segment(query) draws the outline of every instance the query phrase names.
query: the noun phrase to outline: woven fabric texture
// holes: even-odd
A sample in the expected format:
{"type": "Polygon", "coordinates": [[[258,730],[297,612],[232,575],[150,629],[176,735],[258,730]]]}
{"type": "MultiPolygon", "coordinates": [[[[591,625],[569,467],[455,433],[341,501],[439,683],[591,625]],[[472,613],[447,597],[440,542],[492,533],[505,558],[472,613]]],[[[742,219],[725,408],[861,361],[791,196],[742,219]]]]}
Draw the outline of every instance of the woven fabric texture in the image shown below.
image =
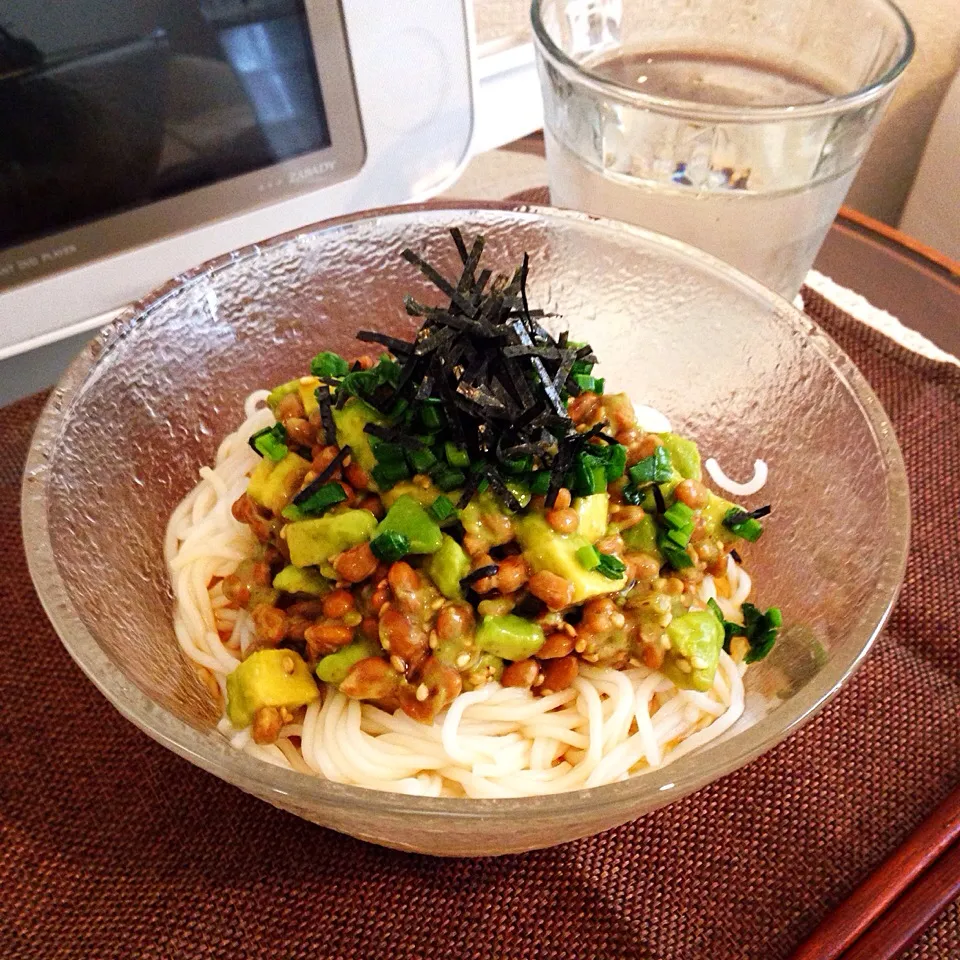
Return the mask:
{"type": "MultiPolygon", "coordinates": [[[[574,960],[779,960],[907,834],[960,778],[960,497],[960,369],[915,356],[808,291],[807,310],[852,356],[880,396],[897,429],[911,483],[914,534],[905,585],[889,626],[858,673],[816,720],[750,766],[667,808],[597,837],[526,855],[484,860],[441,860],[384,850],[318,828],[249,797],[164,750],[122,719],[77,669],[60,645],[31,587],[23,554],[19,515],[20,476],[41,397],[0,410],[0,533],[6,546],[0,573],[0,892],[0,957],[75,960],[126,958],[268,958],[574,960]]],[[[954,903],[903,957],[913,960],[960,958],[960,908],[954,903]]]]}

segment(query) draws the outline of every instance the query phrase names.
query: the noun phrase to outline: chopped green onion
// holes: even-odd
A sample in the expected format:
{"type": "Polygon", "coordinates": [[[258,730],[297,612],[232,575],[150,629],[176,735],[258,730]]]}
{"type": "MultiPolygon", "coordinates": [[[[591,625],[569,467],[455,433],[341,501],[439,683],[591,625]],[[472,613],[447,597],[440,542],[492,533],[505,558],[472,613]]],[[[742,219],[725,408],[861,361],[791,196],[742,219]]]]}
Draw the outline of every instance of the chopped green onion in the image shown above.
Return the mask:
{"type": "Polygon", "coordinates": [[[668,538],[664,532],[660,531],[657,537],[657,545],[660,551],[671,567],[675,570],[681,570],[693,566],[693,561],[687,551],[668,538]]]}
{"type": "Polygon", "coordinates": [[[670,529],[675,530],[682,530],[692,523],[694,515],[690,507],[680,501],[676,501],[672,506],[663,513],[663,519],[670,529]]]}
{"type": "Polygon", "coordinates": [[[440,467],[431,473],[433,481],[438,488],[443,491],[450,491],[462,486],[466,481],[466,477],[465,473],[459,470],[448,467],[440,467]]]}
{"type": "Polygon", "coordinates": [[[604,492],[607,485],[606,465],[603,458],[582,450],[578,455],[573,468],[567,478],[569,482],[568,486],[573,496],[588,496],[604,492]]]}
{"type": "Polygon", "coordinates": [[[406,463],[406,452],[404,447],[399,444],[390,442],[373,440],[371,443],[371,449],[378,462],[386,464],[406,463]]]}
{"type": "Polygon", "coordinates": [[[573,379],[578,385],[582,391],[590,391],[598,394],[602,394],[604,389],[604,378],[596,378],[590,375],[581,373],[573,373],[573,379]]]}
{"type": "Polygon", "coordinates": [[[346,500],[346,495],[340,483],[332,482],[322,486],[304,501],[295,506],[302,515],[315,516],[319,515],[332,506],[346,500]]]}
{"type": "Polygon", "coordinates": [[[684,550],[689,543],[693,530],[693,524],[689,524],[679,529],[673,529],[666,531],[666,537],[680,548],[684,550]]]}
{"type": "Polygon", "coordinates": [[[437,463],[437,459],[429,449],[416,449],[406,451],[406,457],[412,471],[416,473],[425,473],[437,463]]]}
{"type": "Polygon", "coordinates": [[[270,427],[259,431],[250,438],[250,443],[256,452],[274,462],[279,462],[287,456],[289,449],[286,443],[287,433],[282,423],[277,423],[270,427]]]}
{"type": "Polygon", "coordinates": [[[447,461],[453,468],[467,468],[470,464],[469,456],[466,450],[449,441],[444,444],[444,450],[447,461]]]}
{"type": "Polygon", "coordinates": [[[456,514],[456,508],[452,501],[444,495],[439,495],[427,509],[427,513],[440,524],[456,514]]]}
{"type": "Polygon", "coordinates": [[[653,454],[641,460],[635,465],[629,469],[628,474],[632,482],[638,486],[653,483],[664,483],[672,477],[672,465],[669,452],[665,446],[658,446],[653,454]]]}
{"type": "Polygon", "coordinates": [[[627,452],[625,446],[618,443],[606,445],[606,476],[608,483],[619,479],[625,473],[627,452]]]}
{"type": "Polygon", "coordinates": [[[529,475],[529,488],[532,494],[537,495],[546,495],[549,489],[551,474],[550,470],[540,470],[529,475]]]}
{"type": "Polygon", "coordinates": [[[503,473],[516,476],[527,472],[532,468],[533,462],[533,458],[528,455],[519,458],[503,461],[501,467],[503,473]]]}
{"type": "Polygon", "coordinates": [[[645,493],[632,484],[629,484],[622,489],[622,495],[625,502],[631,505],[637,506],[642,504],[645,498],[645,493]]]}
{"type": "Polygon", "coordinates": [[[753,663],[767,656],[775,644],[778,630],[782,625],[782,615],[779,608],[771,607],[764,614],[754,605],[746,602],[742,606],[744,624],[727,621],[715,599],[709,599],[708,606],[723,626],[724,632],[724,650],[730,653],[730,642],[734,636],[746,636],[749,648],[745,658],[745,663],[753,663]]]}
{"type": "Polygon", "coordinates": [[[782,615],[780,609],[776,607],[771,607],[764,613],[751,603],[744,603],[742,607],[745,621],[745,631],[749,646],[745,659],[745,663],[752,663],[762,659],[770,653],[777,639],[777,633],[782,624],[782,615]]]}
{"type": "Polygon", "coordinates": [[[410,471],[405,461],[397,462],[378,463],[371,471],[372,477],[381,491],[389,489],[399,481],[410,477],[410,471]]]}
{"type": "Polygon", "coordinates": [[[576,360],[572,365],[571,370],[571,374],[575,377],[579,375],[589,375],[594,367],[594,364],[585,360],[576,360]]]}
{"type": "Polygon", "coordinates": [[[577,550],[575,556],[582,567],[587,570],[592,570],[597,568],[601,562],[601,555],[593,545],[585,545],[577,550]]]}
{"type": "Polygon", "coordinates": [[[733,508],[724,515],[723,523],[733,534],[751,542],[756,542],[763,532],[763,527],[760,522],[745,512],[737,508],[733,508]]]}
{"type": "Polygon", "coordinates": [[[442,425],[441,414],[437,403],[424,403],[419,412],[420,419],[425,428],[430,432],[436,432],[442,425]]]}
{"type": "Polygon", "coordinates": [[[313,375],[321,378],[342,377],[349,373],[349,365],[345,359],[338,354],[327,350],[316,355],[311,361],[310,368],[313,375]]]}
{"type": "Polygon", "coordinates": [[[371,551],[378,559],[388,563],[394,562],[400,559],[410,551],[410,541],[405,534],[395,531],[385,531],[370,542],[371,551]]]}
{"type": "Polygon", "coordinates": [[[306,518],[297,505],[291,503],[282,509],[281,516],[292,522],[298,521],[306,518]]]}
{"type": "Polygon", "coordinates": [[[625,574],[626,566],[621,560],[611,554],[599,553],[599,562],[596,571],[606,578],[613,580],[619,580],[625,574]]]}

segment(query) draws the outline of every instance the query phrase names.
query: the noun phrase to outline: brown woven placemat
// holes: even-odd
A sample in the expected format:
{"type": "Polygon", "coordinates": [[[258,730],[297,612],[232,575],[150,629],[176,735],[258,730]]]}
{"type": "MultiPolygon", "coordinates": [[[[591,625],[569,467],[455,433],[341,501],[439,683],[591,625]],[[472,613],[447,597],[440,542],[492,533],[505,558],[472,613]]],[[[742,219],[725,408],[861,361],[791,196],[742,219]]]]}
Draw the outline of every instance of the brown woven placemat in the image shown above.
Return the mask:
{"type": "MultiPolygon", "coordinates": [[[[892,416],[908,467],[915,527],[906,584],[889,627],[860,671],[818,719],[750,766],[661,811],[597,837],[530,854],[493,860],[441,860],[382,850],[311,825],[243,794],[164,750],[120,717],[72,663],[52,631],[31,588],[23,554],[19,518],[20,474],[41,397],[0,410],[0,657],[0,959],[223,958],[472,958],[642,958],[646,960],[778,960],[911,830],[960,777],[960,482],[960,370],[917,357],[810,293],[807,309],[858,363],[892,416]]],[[[905,956],[915,960],[960,958],[960,907],[954,903],[905,956]]]]}

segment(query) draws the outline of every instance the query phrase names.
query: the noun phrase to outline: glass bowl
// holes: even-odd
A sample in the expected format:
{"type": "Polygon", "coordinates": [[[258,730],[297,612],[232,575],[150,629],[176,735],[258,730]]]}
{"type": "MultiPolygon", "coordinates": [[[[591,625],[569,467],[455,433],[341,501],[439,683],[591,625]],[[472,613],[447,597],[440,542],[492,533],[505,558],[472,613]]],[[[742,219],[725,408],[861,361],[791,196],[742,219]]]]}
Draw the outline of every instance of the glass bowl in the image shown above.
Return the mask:
{"type": "Polygon", "coordinates": [[[775,745],[823,706],[866,654],[893,604],[905,565],[909,527],[906,475],[892,428],[877,399],[854,365],[822,331],[789,304],[730,267],[690,247],[637,228],[567,212],[518,206],[452,204],[388,209],[333,221],[237,251],[183,274],[135,305],[87,346],[50,397],[33,439],[23,486],[24,539],[35,589],[70,655],[117,709],[150,736],[200,767],[264,800],[324,826],[394,848],[443,855],[494,855],[543,847],[602,831],[670,802],[734,770],[775,745]],[[240,424],[246,394],[296,376],[317,351],[365,352],[352,335],[361,326],[407,336],[416,328],[401,306],[403,292],[434,303],[438,295],[399,254],[408,245],[452,272],[456,253],[447,231],[454,226],[487,236],[485,263],[507,269],[530,252],[530,298],[595,347],[607,383],[662,411],[733,477],[749,477],[757,456],[769,462],[770,480],[749,505],[774,504],[766,536],[744,553],[761,605],[779,604],[786,627],[773,655],[747,672],[748,709],[724,738],[659,770],[608,786],[542,798],[484,800],[415,798],[331,783],[270,765],[233,749],[216,729],[213,703],[176,645],[162,545],[167,518],[213,456],[222,436],[240,424]]]}

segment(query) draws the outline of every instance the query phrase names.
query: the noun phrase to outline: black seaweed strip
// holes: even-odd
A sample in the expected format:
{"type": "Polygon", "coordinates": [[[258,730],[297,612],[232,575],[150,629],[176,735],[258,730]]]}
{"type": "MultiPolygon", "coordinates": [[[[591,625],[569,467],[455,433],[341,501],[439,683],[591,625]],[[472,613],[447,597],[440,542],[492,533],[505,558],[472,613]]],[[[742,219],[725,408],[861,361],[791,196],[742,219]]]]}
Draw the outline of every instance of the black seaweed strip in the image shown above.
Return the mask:
{"type": "Polygon", "coordinates": [[[457,289],[432,266],[412,250],[407,249],[402,252],[402,256],[409,262],[414,265],[433,283],[444,293],[451,298],[452,302],[462,311],[469,316],[473,314],[476,309],[456,290],[457,289]]]}
{"type": "Polygon", "coordinates": [[[462,262],[465,264],[468,258],[468,254],[460,228],[454,227],[449,230],[456,246],[462,262]]]}
{"type": "Polygon", "coordinates": [[[657,513],[662,514],[666,512],[666,505],[662,491],[658,485],[654,484],[652,487],[652,491],[656,507],[657,513]]]}
{"type": "Polygon", "coordinates": [[[350,446],[346,445],[340,449],[328,466],[309,484],[293,498],[293,504],[299,506],[325,485],[346,457],[352,453],[350,446]]]}
{"type": "Polygon", "coordinates": [[[734,560],[737,564],[742,564],[742,560],[739,554],[736,549],[731,549],[730,555],[734,560]]]}
{"type": "Polygon", "coordinates": [[[462,578],[459,582],[464,588],[469,587],[471,584],[487,577],[496,575],[499,569],[498,564],[488,564],[473,571],[462,578]]]}
{"type": "Polygon", "coordinates": [[[325,392],[321,392],[323,388],[319,387],[315,391],[315,396],[318,402],[324,439],[325,444],[331,444],[336,442],[336,429],[332,414],[332,395],[328,386],[325,392]]]}
{"type": "Polygon", "coordinates": [[[407,355],[413,350],[414,344],[391,336],[387,334],[374,331],[361,330],[355,335],[358,340],[363,342],[378,343],[385,347],[396,355],[407,355]]]}
{"type": "Polygon", "coordinates": [[[754,519],[759,520],[769,515],[772,511],[771,505],[766,505],[749,512],[748,516],[754,519]]]}

